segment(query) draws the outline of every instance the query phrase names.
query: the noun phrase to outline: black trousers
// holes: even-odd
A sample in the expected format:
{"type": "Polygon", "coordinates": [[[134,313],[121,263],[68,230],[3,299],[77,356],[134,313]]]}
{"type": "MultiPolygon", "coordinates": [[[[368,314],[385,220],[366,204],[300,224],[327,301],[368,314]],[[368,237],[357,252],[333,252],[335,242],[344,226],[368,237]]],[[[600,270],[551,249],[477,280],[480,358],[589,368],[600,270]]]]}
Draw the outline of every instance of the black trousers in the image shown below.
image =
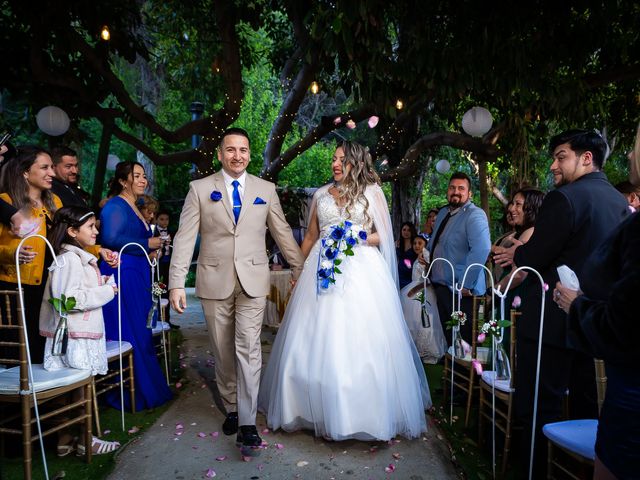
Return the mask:
{"type": "MultiPolygon", "coordinates": [[[[586,418],[598,418],[594,359],[572,350],[542,344],[540,378],[538,393],[538,405],[535,428],[536,432],[535,441],[533,478],[545,478],[547,455],[546,439],[542,433],[542,427],[546,424],[562,420],[563,403],[567,390],[569,394],[569,417],[573,419],[586,418]]],[[[515,375],[515,409],[516,423],[522,427],[523,433],[520,445],[520,453],[521,475],[527,475],[529,466],[537,358],[537,342],[531,339],[517,337],[517,365],[515,375]]]]}
{"type": "MultiPolygon", "coordinates": [[[[163,259],[159,263],[159,270],[161,281],[167,285],[168,285],[169,272],[170,266],[170,260],[162,261],[163,259]]],[[[164,321],[169,322],[170,320],[170,315],[171,309],[169,306],[165,311],[165,316],[164,321]]],[[[162,298],[168,299],[170,295],[167,288],[167,292],[162,295],[162,298]]]]}
{"type": "MultiPolygon", "coordinates": [[[[453,313],[452,308],[452,294],[450,288],[445,285],[434,283],[433,285],[437,301],[438,311],[443,330],[448,346],[451,346],[451,330],[447,331],[446,323],[453,313]]],[[[471,345],[472,325],[473,297],[467,297],[463,296],[461,299],[461,309],[467,316],[467,322],[461,326],[460,331],[463,339],[471,345]]],[[[457,305],[457,297],[456,299],[456,307],[457,305]]]]}

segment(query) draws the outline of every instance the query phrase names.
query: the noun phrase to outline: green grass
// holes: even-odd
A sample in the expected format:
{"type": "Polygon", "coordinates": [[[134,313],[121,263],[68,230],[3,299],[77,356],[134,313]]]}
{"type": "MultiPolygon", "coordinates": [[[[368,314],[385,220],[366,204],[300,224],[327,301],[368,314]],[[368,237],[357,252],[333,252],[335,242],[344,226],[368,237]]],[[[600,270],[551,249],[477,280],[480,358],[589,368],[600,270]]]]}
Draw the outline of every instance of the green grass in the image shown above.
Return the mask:
{"type": "MultiPolygon", "coordinates": [[[[113,469],[117,455],[122,448],[111,454],[94,455],[90,464],[85,463],[84,457],[76,457],[75,453],[59,459],[55,453],[55,434],[45,438],[45,446],[48,469],[50,479],[59,478],[74,480],[86,479],[97,480],[104,479],[113,469]]],[[[100,407],[100,421],[103,432],[102,439],[110,441],[119,441],[123,447],[142,434],[168,409],[172,401],[160,407],[135,413],[125,413],[125,422],[126,430],[122,432],[121,416],[120,411],[104,406],[100,407]],[[127,432],[136,426],[139,430],[134,433],[127,432]]],[[[8,458],[0,457],[0,480],[19,480],[23,478],[23,457],[8,458]]],[[[39,442],[34,442],[32,456],[32,472],[34,480],[45,478],[39,442]]],[[[172,339],[172,364],[175,368],[173,374],[174,380],[180,377],[178,354],[179,349],[174,347],[181,343],[183,338],[179,330],[171,331],[172,339]]],[[[21,443],[21,438],[12,435],[4,438],[6,443],[21,443]]],[[[174,400],[179,393],[174,389],[174,400]]]]}

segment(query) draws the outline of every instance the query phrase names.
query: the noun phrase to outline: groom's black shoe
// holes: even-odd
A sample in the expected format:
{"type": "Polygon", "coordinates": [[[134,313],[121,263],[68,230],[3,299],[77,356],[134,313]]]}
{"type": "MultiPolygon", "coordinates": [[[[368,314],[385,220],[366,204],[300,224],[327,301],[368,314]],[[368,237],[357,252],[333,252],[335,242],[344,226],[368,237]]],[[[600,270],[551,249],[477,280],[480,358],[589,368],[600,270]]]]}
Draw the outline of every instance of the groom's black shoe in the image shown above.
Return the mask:
{"type": "Polygon", "coordinates": [[[237,412],[232,412],[227,414],[226,418],[222,426],[223,433],[226,435],[230,435],[234,434],[238,432],[238,416],[237,412]]]}
{"type": "Polygon", "coordinates": [[[257,429],[254,425],[244,425],[239,427],[239,430],[237,434],[236,444],[239,446],[248,447],[258,447],[262,445],[262,440],[258,434],[257,429]]]}

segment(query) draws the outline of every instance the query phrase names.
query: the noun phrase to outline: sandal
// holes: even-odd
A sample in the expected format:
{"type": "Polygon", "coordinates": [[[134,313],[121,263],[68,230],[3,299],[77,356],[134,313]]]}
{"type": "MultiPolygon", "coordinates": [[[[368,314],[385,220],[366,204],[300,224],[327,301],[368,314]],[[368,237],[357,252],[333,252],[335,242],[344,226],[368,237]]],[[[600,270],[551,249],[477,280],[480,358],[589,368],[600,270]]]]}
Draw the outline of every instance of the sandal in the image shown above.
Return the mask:
{"type": "MultiPolygon", "coordinates": [[[[119,442],[115,441],[106,441],[102,440],[97,437],[93,436],[92,439],[92,444],[91,446],[93,455],[99,455],[111,453],[118,449],[121,446],[119,442]]],[[[84,456],[86,452],[85,445],[78,444],[77,448],[79,456],[84,456]]]]}
{"type": "Polygon", "coordinates": [[[76,449],[75,445],[72,443],[73,444],[63,445],[58,445],[57,448],[57,456],[62,458],[67,456],[75,451],[76,449]]]}

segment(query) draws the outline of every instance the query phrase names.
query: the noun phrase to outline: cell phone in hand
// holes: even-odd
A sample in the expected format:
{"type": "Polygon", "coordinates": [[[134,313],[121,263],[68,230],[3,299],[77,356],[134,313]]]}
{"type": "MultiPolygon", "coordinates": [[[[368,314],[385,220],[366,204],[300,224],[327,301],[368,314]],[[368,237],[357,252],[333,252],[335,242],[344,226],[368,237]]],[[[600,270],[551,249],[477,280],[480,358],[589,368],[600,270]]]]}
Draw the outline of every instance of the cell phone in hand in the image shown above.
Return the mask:
{"type": "Polygon", "coordinates": [[[579,291],[580,289],[580,285],[579,281],[575,272],[565,265],[560,265],[557,269],[559,279],[563,286],[572,290],[579,291]]]}

